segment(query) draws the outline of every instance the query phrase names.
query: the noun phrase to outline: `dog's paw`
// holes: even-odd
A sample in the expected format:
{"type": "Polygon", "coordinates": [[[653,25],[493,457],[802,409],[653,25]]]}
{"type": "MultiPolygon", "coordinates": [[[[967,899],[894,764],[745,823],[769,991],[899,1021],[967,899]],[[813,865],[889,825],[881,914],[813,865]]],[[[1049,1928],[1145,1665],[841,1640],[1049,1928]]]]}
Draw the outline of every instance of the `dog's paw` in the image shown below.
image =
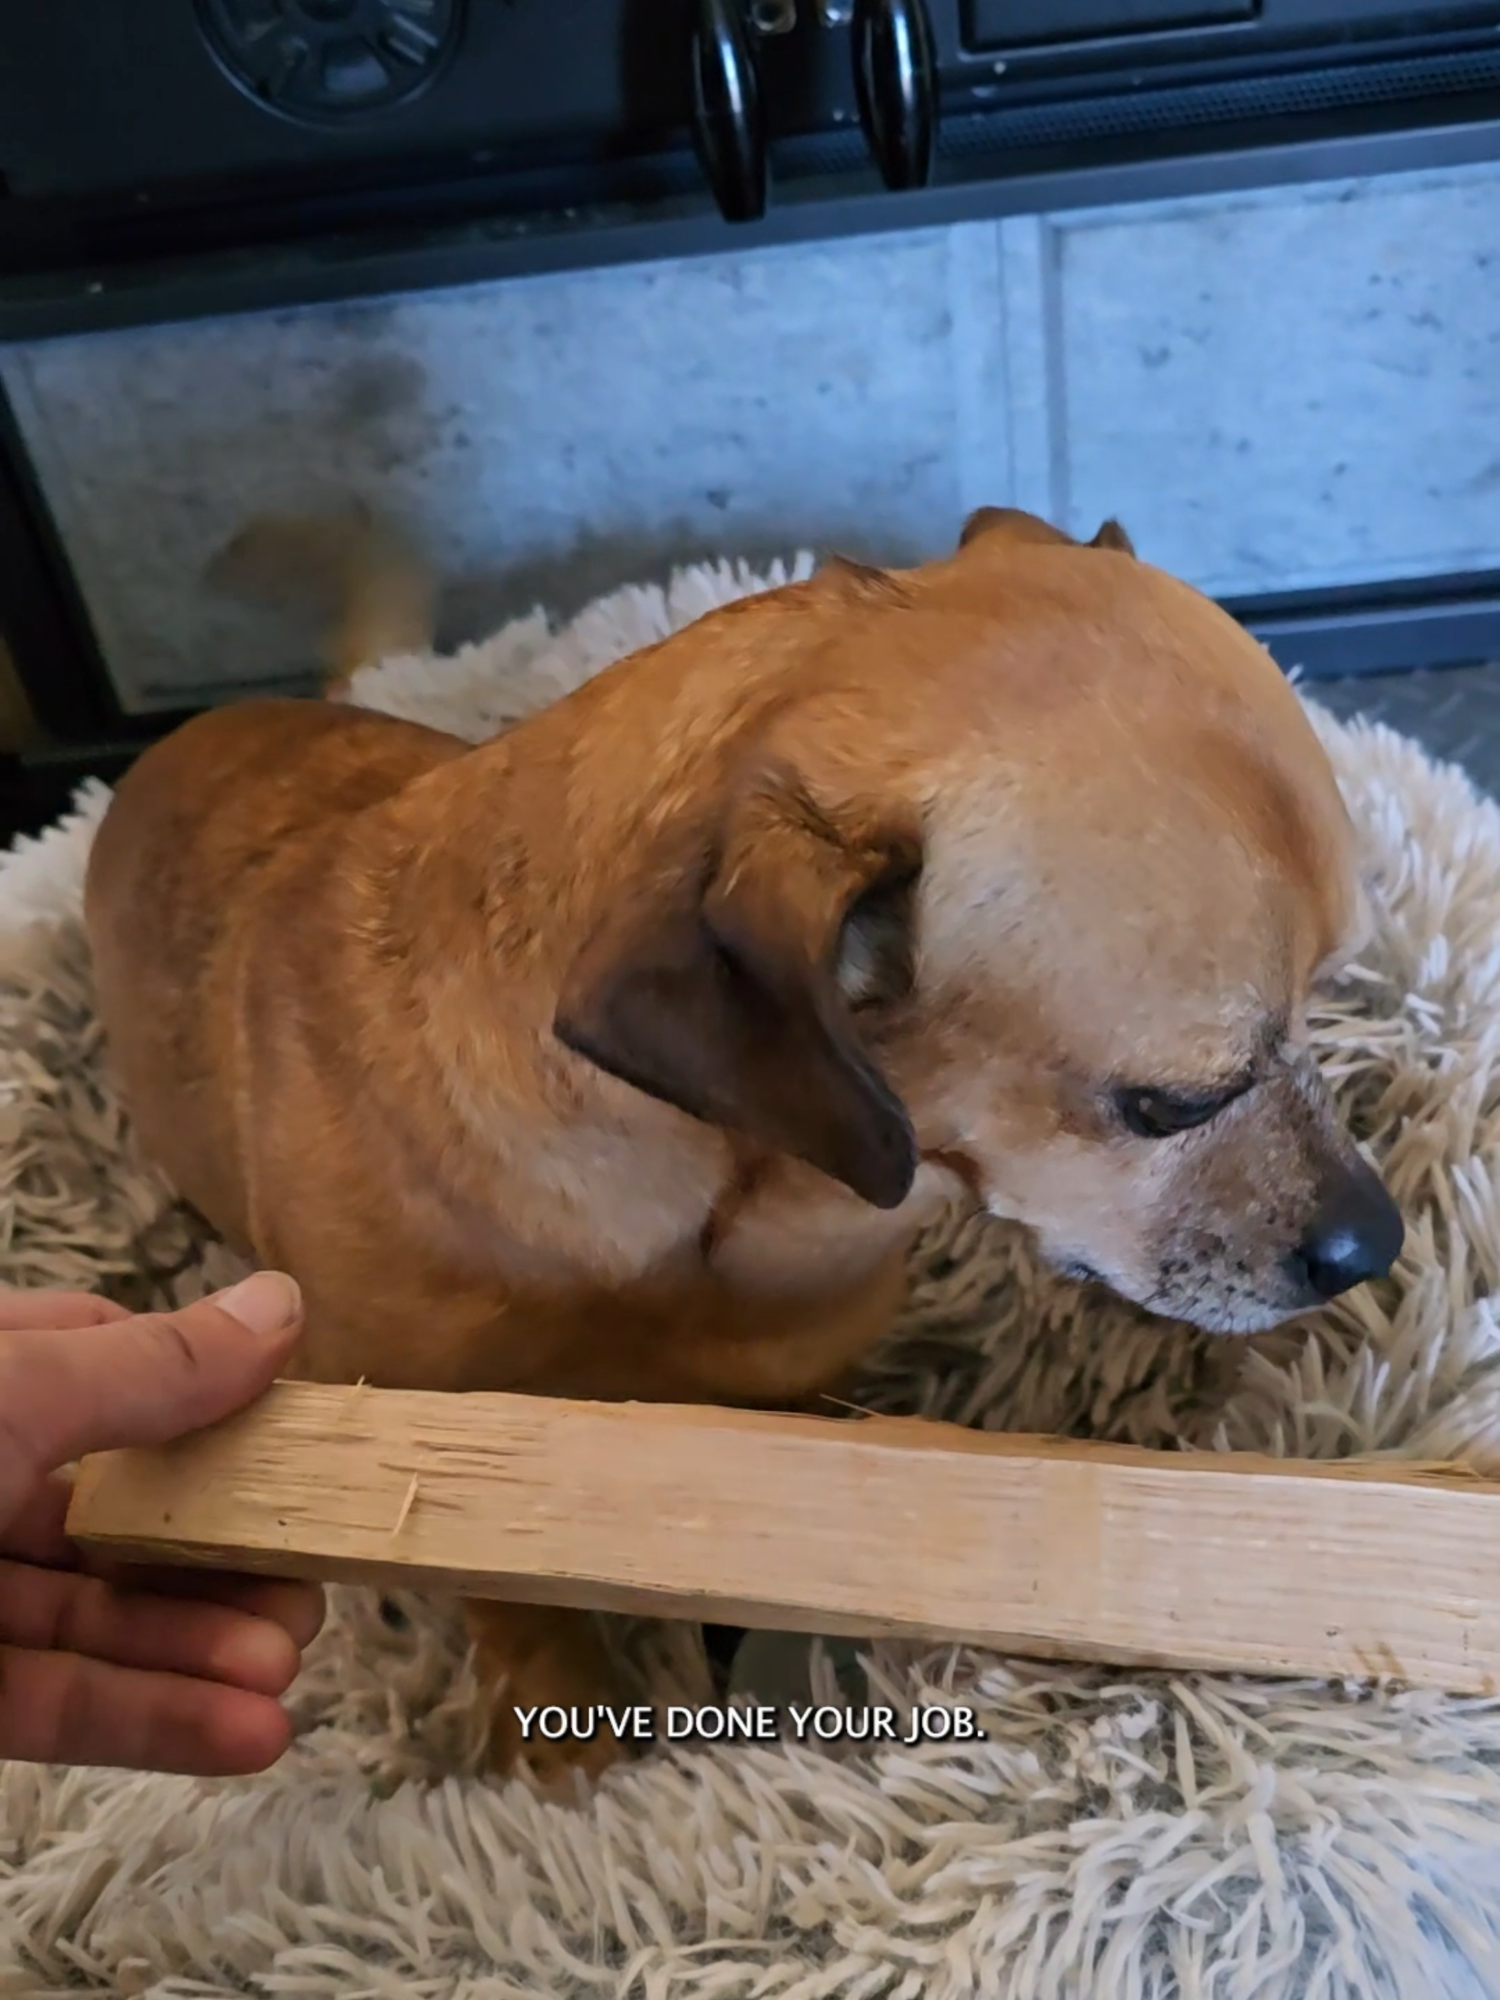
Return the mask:
{"type": "Polygon", "coordinates": [[[577,1793],[579,1781],[592,1782],[625,1754],[625,1747],[598,1711],[611,1705],[618,1711],[630,1698],[589,1614],[556,1608],[470,1603],[465,1614],[475,1646],[475,1669],[491,1705],[487,1765],[496,1776],[525,1775],[545,1797],[568,1798],[577,1793]]]}
{"type": "Polygon", "coordinates": [[[541,1796],[556,1803],[569,1803],[626,1755],[626,1745],[604,1727],[587,1736],[570,1735],[559,1738],[544,1738],[532,1731],[529,1740],[524,1736],[509,1697],[503,1695],[493,1715],[489,1737],[489,1767],[494,1776],[523,1776],[541,1796]]]}

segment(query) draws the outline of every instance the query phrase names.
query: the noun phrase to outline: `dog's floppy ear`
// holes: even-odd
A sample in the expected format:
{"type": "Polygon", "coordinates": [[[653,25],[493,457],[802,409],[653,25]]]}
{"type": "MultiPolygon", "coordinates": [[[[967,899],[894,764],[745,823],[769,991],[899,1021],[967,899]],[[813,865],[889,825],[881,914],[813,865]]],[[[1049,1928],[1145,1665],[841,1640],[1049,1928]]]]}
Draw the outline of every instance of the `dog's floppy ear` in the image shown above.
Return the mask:
{"type": "MultiPolygon", "coordinates": [[[[1081,546],[1076,539],[1040,518],[1023,510],[1012,508],[982,507],[969,516],[961,532],[959,546],[961,550],[980,540],[1000,539],[1022,543],[1081,546]]],[[[1132,555],[1136,552],[1127,534],[1118,521],[1111,519],[1103,523],[1087,546],[1132,555]]]]}
{"type": "Polygon", "coordinates": [[[907,1112],[862,1045],[856,1011],[865,1002],[898,998],[912,978],[912,910],[921,851],[914,832],[872,823],[854,832],[838,828],[785,776],[758,783],[734,804],[712,860],[650,883],[609,917],[579,959],[561,995],[554,1031],[565,1045],[606,1071],[691,1115],[808,1162],[879,1208],[899,1207],[912,1186],[918,1153],[907,1112]]]}

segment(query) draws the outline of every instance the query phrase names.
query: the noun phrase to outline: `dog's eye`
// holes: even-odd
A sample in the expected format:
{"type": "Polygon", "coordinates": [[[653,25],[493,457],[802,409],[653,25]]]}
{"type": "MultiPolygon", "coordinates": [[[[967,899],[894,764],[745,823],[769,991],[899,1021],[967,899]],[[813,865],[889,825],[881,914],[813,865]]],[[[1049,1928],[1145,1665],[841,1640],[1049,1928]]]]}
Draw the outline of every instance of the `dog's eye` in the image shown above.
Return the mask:
{"type": "Polygon", "coordinates": [[[1179,1093],[1168,1090],[1146,1088],[1124,1089],[1116,1093],[1116,1104],[1123,1123],[1133,1135],[1145,1138],[1165,1138],[1206,1124],[1242,1091],[1243,1085],[1208,1095],[1179,1093]]]}

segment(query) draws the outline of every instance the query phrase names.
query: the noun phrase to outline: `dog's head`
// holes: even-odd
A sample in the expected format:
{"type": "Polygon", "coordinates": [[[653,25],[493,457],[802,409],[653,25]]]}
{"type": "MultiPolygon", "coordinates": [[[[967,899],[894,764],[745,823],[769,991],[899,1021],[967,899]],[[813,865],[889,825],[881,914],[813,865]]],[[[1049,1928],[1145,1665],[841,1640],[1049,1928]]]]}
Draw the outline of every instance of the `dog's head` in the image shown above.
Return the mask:
{"type": "Polygon", "coordinates": [[[1327,760],[1295,697],[1263,650],[1205,598],[1138,561],[1113,523],[1085,547],[1025,515],[990,509],[972,519],[953,560],[894,575],[837,564],[809,586],[741,604],[671,641],[647,671],[673,688],[670,724],[620,888],[564,986],[556,1030],[568,1048],[677,1109],[807,1163],[877,1207],[901,1207],[924,1159],[952,1167],[993,1212],[1031,1224],[1052,1262],[1163,1313],[1229,1332],[1268,1327],[1389,1268],[1403,1233],[1394,1206],[1337,1122],[1306,1045],[1305,1008],[1316,975],[1358,944],[1364,914],[1349,823],[1327,760]]]}

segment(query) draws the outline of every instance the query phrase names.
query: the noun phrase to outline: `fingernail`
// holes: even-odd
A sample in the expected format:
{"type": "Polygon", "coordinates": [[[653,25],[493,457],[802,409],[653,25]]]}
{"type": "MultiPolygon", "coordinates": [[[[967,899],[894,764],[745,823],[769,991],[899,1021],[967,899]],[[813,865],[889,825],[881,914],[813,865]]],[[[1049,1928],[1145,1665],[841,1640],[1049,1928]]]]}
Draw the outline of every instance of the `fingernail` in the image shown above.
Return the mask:
{"type": "Polygon", "coordinates": [[[255,1334],[266,1337],[282,1332],[300,1315],[302,1304],[300,1289],[292,1278],[281,1272],[266,1271],[256,1273],[215,1298],[214,1302],[219,1308],[255,1334]]]}

